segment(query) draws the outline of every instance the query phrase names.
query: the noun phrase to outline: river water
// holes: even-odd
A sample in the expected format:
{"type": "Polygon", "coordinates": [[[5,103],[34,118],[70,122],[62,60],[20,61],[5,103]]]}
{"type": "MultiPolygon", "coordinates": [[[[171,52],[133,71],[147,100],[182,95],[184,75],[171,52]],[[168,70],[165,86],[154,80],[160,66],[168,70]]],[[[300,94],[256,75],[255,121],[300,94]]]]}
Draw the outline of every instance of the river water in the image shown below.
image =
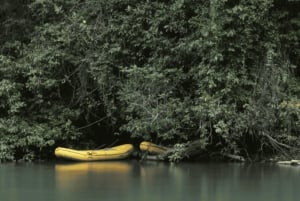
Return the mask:
{"type": "Polygon", "coordinates": [[[300,199],[300,167],[256,164],[222,163],[186,163],[174,164],[151,162],[140,163],[136,161],[124,161],[122,162],[103,162],[81,163],[16,163],[0,164],[0,200],[7,201],[101,201],[219,201],[295,201],[300,199]]]}

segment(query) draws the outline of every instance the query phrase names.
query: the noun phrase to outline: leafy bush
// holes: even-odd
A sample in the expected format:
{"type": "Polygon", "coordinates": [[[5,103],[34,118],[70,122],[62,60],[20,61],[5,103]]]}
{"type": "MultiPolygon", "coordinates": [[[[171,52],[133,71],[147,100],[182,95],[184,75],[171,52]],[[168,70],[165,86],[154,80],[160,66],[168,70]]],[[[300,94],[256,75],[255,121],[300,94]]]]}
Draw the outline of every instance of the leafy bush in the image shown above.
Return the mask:
{"type": "MultiPolygon", "coordinates": [[[[87,143],[88,147],[103,144],[107,135],[111,138],[126,137],[149,140],[165,144],[183,144],[199,140],[205,142],[203,148],[210,152],[244,155],[250,159],[276,152],[284,152],[291,146],[298,146],[299,114],[297,107],[292,107],[290,103],[299,102],[299,14],[294,3],[278,0],[239,0],[206,1],[184,0],[154,1],[111,0],[107,1],[53,0],[35,0],[10,3],[6,1],[0,9],[1,28],[0,39],[0,147],[1,151],[0,160],[11,160],[21,158],[28,160],[49,157],[56,145],[77,146],[87,143]]],[[[183,159],[179,148],[174,156],[174,160],[183,159]]]]}

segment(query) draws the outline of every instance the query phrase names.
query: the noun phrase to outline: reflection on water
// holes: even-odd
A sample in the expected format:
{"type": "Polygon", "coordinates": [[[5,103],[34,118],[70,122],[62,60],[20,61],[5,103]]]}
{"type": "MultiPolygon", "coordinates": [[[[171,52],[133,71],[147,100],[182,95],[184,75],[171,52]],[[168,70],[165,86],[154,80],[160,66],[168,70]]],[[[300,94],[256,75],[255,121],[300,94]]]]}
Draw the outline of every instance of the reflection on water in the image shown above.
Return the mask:
{"type": "Polygon", "coordinates": [[[59,164],[55,165],[55,174],[57,187],[61,190],[65,189],[82,189],[84,183],[88,189],[90,184],[89,183],[90,177],[99,177],[100,174],[102,182],[104,182],[104,179],[107,178],[106,184],[108,181],[115,182],[115,181],[109,179],[115,177],[118,179],[117,183],[123,183],[125,186],[128,179],[129,173],[132,166],[128,163],[124,162],[84,162],[80,163],[59,164]]]}
{"type": "Polygon", "coordinates": [[[31,201],[35,200],[50,201],[89,201],[102,200],[107,201],[114,200],[131,201],[169,201],[195,200],[212,201],[264,201],[268,200],[277,201],[281,200],[290,201],[299,200],[300,192],[297,187],[300,185],[300,167],[280,166],[273,165],[225,164],[199,164],[184,163],[175,165],[164,163],[149,162],[145,163],[139,163],[135,161],[123,162],[101,162],[46,164],[0,164],[0,199],[4,201],[31,201]]]}
{"type": "Polygon", "coordinates": [[[12,164],[0,164],[0,200],[7,201],[20,201],[47,200],[45,201],[55,200],[54,193],[55,185],[53,177],[53,167],[46,165],[21,164],[10,163],[12,164]]]}
{"type": "Polygon", "coordinates": [[[62,175],[70,173],[79,173],[86,174],[90,172],[109,173],[109,172],[120,173],[128,173],[128,170],[129,172],[131,166],[127,163],[123,162],[82,162],[84,163],[79,163],[59,164],[55,165],[55,172],[62,175]]]}

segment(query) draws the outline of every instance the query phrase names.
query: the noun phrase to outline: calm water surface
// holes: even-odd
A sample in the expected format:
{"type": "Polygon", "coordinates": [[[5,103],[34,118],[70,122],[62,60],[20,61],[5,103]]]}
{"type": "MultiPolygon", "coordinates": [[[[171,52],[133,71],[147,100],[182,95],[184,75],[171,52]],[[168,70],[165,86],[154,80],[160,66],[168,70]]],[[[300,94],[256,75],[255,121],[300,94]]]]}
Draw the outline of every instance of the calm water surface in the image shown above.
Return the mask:
{"type": "Polygon", "coordinates": [[[133,161],[125,162],[111,162],[36,164],[0,164],[0,200],[7,201],[94,201],[98,200],[109,201],[187,201],[279,201],[296,201],[300,200],[300,167],[252,164],[196,163],[183,163],[175,165],[154,162],[140,163],[133,161]]]}

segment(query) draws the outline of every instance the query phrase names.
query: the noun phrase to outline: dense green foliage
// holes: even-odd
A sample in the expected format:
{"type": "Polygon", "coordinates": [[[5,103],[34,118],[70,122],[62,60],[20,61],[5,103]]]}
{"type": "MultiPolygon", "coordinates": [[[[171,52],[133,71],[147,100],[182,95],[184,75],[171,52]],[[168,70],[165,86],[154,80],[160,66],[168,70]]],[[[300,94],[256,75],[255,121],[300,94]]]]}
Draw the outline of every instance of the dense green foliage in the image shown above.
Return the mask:
{"type": "MultiPolygon", "coordinates": [[[[142,139],[182,148],[191,141],[200,140],[207,153],[236,154],[252,159],[274,153],[282,153],[299,146],[300,128],[299,88],[300,68],[300,3],[296,1],[274,0],[173,0],[156,1],[118,0],[101,1],[79,0],[41,0],[13,1],[5,0],[0,10],[0,160],[11,160],[22,159],[29,160],[49,158],[56,146],[95,147],[117,139],[142,139]]],[[[183,157],[178,150],[170,159],[178,160],[183,157]]]]}

